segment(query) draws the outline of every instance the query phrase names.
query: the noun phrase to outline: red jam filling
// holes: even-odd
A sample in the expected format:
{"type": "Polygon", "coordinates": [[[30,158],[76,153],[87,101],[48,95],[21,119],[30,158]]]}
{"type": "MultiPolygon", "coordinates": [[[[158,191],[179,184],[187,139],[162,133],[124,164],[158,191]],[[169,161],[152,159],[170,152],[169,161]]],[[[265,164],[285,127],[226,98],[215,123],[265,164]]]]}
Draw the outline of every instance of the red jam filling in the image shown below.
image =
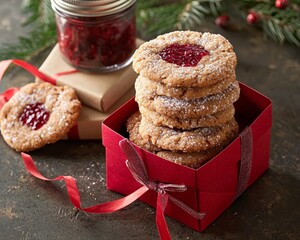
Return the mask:
{"type": "MultiPolygon", "coordinates": [[[[128,60],[132,55],[136,47],[136,38],[135,17],[130,18],[132,19],[117,19],[113,21],[98,23],[93,23],[92,20],[88,20],[85,18],[80,18],[76,21],[68,20],[63,23],[65,24],[58,24],[57,28],[58,34],[58,40],[61,51],[65,57],[73,66],[88,69],[96,69],[99,67],[104,67],[122,63],[128,60]]],[[[97,18],[91,18],[96,22],[97,22],[97,18]]]]}
{"type": "Polygon", "coordinates": [[[175,43],[163,49],[159,54],[163,60],[164,60],[170,63],[185,67],[192,67],[196,66],[203,57],[209,55],[209,52],[204,49],[203,47],[196,45],[187,44],[181,45],[175,43]]]}
{"type": "Polygon", "coordinates": [[[50,113],[46,110],[44,105],[40,103],[33,103],[35,104],[30,104],[26,105],[23,111],[23,112],[20,116],[19,120],[25,125],[32,128],[33,130],[37,130],[43,126],[49,119],[50,113]]]}

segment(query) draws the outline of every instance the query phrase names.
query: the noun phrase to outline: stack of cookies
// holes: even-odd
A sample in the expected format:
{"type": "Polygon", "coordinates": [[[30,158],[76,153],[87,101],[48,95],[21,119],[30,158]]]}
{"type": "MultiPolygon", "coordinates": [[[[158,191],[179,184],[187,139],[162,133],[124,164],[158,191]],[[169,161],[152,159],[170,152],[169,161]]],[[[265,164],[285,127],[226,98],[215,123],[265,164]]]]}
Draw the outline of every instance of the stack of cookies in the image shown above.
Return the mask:
{"type": "Polygon", "coordinates": [[[127,126],[130,140],[141,147],[173,162],[191,167],[197,168],[217,154],[235,138],[238,132],[238,125],[234,118],[235,110],[233,104],[239,97],[240,89],[236,80],[235,69],[237,60],[231,44],[222,35],[187,31],[177,31],[160,36],[155,39],[145,43],[137,50],[134,56],[133,65],[134,70],[140,74],[135,83],[136,99],[140,110],[128,119],[127,126]]]}

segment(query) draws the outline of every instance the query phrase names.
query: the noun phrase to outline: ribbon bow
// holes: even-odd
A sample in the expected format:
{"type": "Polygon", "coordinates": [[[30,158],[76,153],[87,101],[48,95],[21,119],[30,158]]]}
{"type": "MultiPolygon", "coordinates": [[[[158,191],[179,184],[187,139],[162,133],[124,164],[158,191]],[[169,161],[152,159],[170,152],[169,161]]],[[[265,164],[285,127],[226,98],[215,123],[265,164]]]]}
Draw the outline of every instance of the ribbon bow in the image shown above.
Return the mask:
{"type": "Polygon", "coordinates": [[[176,205],[195,218],[199,219],[203,218],[205,214],[196,211],[185,204],[179,200],[168,194],[167,192],[183,192],[187,190],[186,186],[182,184],[171,184],[154,181],[149,180],[145,164],[132,145],[127,139],[124,139],[119,142],[120,147],[127,158],[126,165],[132,174],[136,181],[147,187],[148,189],[156,191],[158,194],[156,208],[156,223],[159,234],[161,239],[171,239],[164,215],[164,212],[167,205],[168,200],[170,200],[176,205]]]}
{"type": "MultiPolygon", "coordinates": [[[[183,192],[187,190],[187,187],[183,184],[173,184],[165,183],[154,181],[149,180],[145,164],[132,145],[128,139],[124,139],[119,142],[120,147],[127,158],[126,164],[136,181],[147,187],[148,189],[156,191],[158,194],[158,201],[160,201],[160,205],[162,206],[162,211],[164,211],[168,201],[169,200],[179,207],[192,216],[197,219],[202,219],[205,215],[204,213],[200,213],[191,208],[185,204],[181,201],[168,194],[167,192],[183,192]]],[[[159,229],[159,224],[157,224],[157,225],[159,229]]],[[[157,201],[157,206],[159,204],[157,201]]],[[[159,215],[157,213],[156,217],[159,215]]],[[[155,220],[158,222],[158,219],[155,220]]]]}

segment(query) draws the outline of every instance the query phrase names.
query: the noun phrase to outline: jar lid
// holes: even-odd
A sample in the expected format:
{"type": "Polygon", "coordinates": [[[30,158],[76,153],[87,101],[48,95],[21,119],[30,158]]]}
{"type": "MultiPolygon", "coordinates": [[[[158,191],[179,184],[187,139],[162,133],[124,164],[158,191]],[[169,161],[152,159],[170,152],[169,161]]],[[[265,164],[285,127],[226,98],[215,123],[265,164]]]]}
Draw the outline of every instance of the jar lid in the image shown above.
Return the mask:
{"type": "Polygon", "coordinates": [[[91,17],[104,16],[116,13],[124,10],[128,8],[134,4],[137,0],[51,0],[53,10],[57,10],[63,13],[76,16],[91,17]]]}

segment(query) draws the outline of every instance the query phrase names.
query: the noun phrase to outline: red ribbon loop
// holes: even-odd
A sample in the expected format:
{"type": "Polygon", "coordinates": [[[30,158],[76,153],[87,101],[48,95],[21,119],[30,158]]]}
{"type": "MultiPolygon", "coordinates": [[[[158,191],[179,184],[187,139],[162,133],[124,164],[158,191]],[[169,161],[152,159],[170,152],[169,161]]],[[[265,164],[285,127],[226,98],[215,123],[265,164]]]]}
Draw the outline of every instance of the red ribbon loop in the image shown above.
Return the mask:
{"type": "MultiPolygon", "coordinates": [[[[13,60],[5,60],[0,62],[0,83],[2,79],[5,72],[11,63],[13,63],[23,68],[29,72],[33,75],[44,81],[55,85],[56,84],[56,80],[39,71],[36,67],[24,61],[15,59],[11,59],[13,60]]],[[[20,89],[16,88],[8,88],[4,93],[0,94],[0,110],[6,102],[20,89]]]]}
{"type": "Polygon", "coordinates": [[[172,184],[155,181],[150,180],[147,173],[146,167],[143,161],[133,146],[128,139],[124,139],[119,142],[119,144],[125,156],[127,157],[126,164],[136,181],[147,187],[149,189],[156,191],[158,194],[156,209],[156,221],[159,234],[161,239],[171,239],[167,225],[165,220],[164,213],[168,200],[170,200],[176,205],[186,212],[192,216],[197,219],[202,219],[205,215],[204,213],[200,213],[191,208],[181,201],[170,195],[166,192],[183,192],[187,190],[186,186],[183,184],[172,184]]]}
{"type": "Polygon", "coordinates": [[[34,66],[24,61],[15,59],[11,59],[13,60],[5,60],[0,62],[0,82],[6,70],[11,63],[13,63],[23,68],[29,72],[33,75],[46,82],[50,83],[54,85],[56,84],[56,80],[41,72],[34,66]]]}
{"type": "Polygon", "coordinates": [[[7,89],[4,93],[0,94],[0,111],[1,109],[8,100],[9,102],[9,99],[20,89],[18,88],[11,88],[7,89]]]}

